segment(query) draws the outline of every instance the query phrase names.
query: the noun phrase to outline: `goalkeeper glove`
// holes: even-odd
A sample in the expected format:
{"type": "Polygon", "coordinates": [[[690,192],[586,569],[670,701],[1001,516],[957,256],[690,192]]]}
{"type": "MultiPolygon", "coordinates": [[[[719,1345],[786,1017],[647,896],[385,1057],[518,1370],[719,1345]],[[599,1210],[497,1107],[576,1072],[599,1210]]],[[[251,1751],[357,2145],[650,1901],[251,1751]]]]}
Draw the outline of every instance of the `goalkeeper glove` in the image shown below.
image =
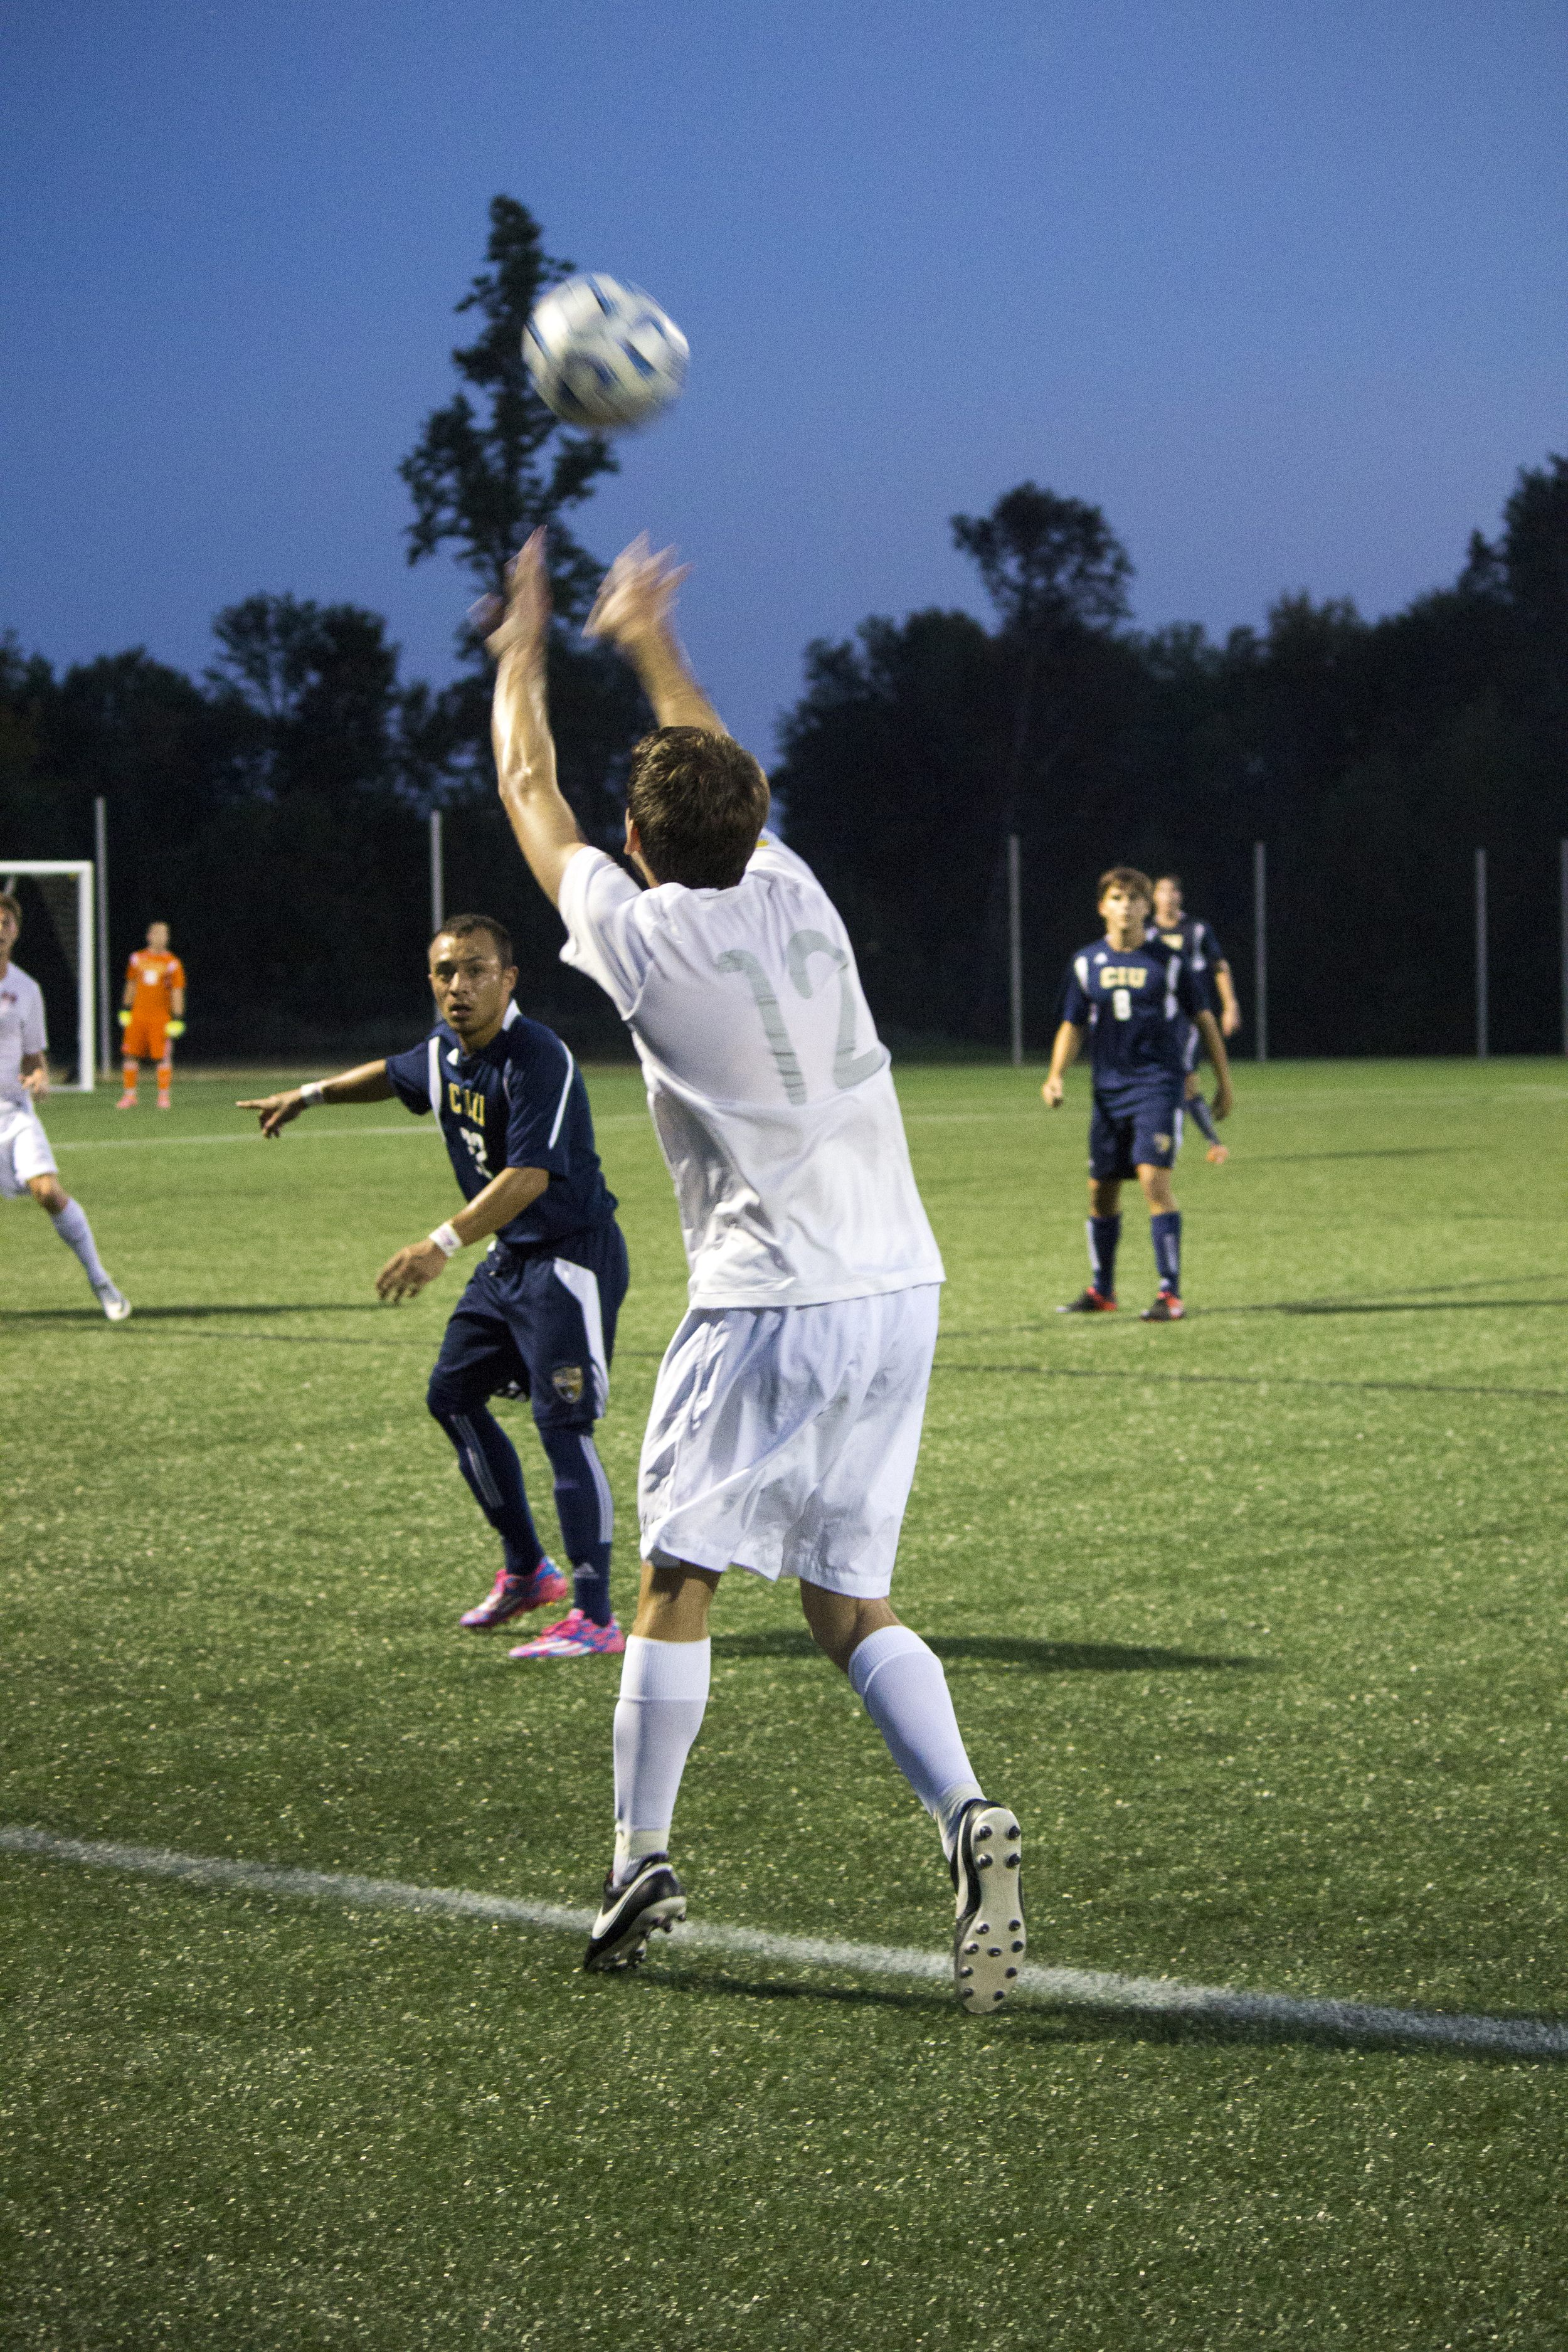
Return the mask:
{"type": "Polygon", "coordinates": [[[178,1038],[184,1034],[186,1024],[183,1019],[172,1018],[166,1023],[166,1034],[172,1038],[178,1038]]]}
{"type": "Polygon", "coordinates": [[[118,1014],[119,1024],[123,1028],[128,1027],[132,1018],[131,1011],[122,1008],[118,1014]]]}

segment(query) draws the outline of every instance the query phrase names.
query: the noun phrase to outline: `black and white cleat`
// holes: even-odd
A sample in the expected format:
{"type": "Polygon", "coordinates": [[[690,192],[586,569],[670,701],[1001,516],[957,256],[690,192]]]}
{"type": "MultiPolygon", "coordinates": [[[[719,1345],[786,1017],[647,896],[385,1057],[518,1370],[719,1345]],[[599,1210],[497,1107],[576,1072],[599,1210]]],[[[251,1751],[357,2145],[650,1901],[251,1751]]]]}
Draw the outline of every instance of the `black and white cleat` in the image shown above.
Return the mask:
{"type": "Polygon", "coordinates": [[[636,1968],[642,1960],[649,1935],[659,1930],[668,1933],[686,1916],[685,1890],[664,1853],[644,1857],[631,1879],[619,1888],[606,1878],[600,1911],[593,1925],[583,1965],[588,1971],[604,1972],[636,1968]]]}
{"type": "Polygon", "coordinates": [[[1010,1809],[976,1799],[963,1813],[951,1868],[956,1892],[956,1926],[953,1943],[954,1989],[961,2007],[970,2014],[990,2014],[999,2011],[1016,1981],[1026,1948],[1021,1889],[1021,1830],[1010,1809]]]}

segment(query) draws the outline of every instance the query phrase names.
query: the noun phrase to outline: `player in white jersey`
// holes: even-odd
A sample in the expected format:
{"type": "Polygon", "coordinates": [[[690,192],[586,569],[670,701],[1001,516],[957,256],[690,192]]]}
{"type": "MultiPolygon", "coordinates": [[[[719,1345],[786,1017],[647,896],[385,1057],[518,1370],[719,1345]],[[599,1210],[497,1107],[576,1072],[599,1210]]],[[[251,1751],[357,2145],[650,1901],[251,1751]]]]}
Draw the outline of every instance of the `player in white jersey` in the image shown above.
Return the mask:
{"type": "Polygon", "coordinates": [[[11,952],[21,929],[21,905],[13,893],[0,894],[0,1196],[16,1199],[29,1194],[48,1214],[60,1239],[79,1258],[108,1319],[118,1322],[131,1316],[131,1306],[103,1269],[85,1213],[64,1192],[37,1105],[47,1097],[47,1035],[42,995],[35,981],[11,961],[11,952]]]}
{"type": "Polygon", "coordinates": [[[543,677],[549,607],[540,533],[511,566],[510,603],[489,642],[498,659],[493,734],[500,791],[523,854],[569,931],[563,959],[595,977],[623,1014],[641,1061],[657,1133],[675,1185],[690,1273],[689,1305],[659,1371],[638,1475],[644,1557],[640,1604],[626,1654],[615,1725],[616,1853],[584,1961],[591,1969],[636,1964],[650,1933],[685,1916],[685,1895],[668,1856],[676,1791],[709,1695],[710,1598],[729,1566],[796,1579],[812,1637],[849,1680],[942,1835],[957,1894],[954,1989],[966,2010],[992,2011],[1013,1987],[1025,1948],[1016,1819],[985,1799],[965,1752],[940,1660],[888,1605],[894,1556],[914,1467],[937,1328],[942,1265],[912,1176],[897,1097],[839,915],[805,863],[762,830],[770,799],[762,769],[728,734],[688,669],[669,621],[679,574],[639,540],[611,568],[588,626],[631,659],[659,723],[632,754],[626,850],[648,888],[584,841],[557,786],[543,677]]]}

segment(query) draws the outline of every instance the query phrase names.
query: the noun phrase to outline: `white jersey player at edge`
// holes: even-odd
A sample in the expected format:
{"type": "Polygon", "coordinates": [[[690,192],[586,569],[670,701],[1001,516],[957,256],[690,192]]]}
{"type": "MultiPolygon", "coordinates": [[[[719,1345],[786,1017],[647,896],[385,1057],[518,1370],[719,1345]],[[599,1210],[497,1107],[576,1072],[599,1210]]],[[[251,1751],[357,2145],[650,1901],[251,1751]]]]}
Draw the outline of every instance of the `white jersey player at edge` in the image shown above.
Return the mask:
{"type": "Polygon", "coordinates": [[[685,1916],[685,1895],[668,1853],[676,1793],[710,1691],[709,1606],[728,1566],[795,1579],[815,1643],[847,1675],[918,1798],[937,1821],[956,1890],[955,1991],[971,2013],[994,2011],[1011,1990],[1024,1953],[1017,1821],[985,1799],[964,1749],[940,1660],[888,1605],[894,1556],[915,1464],[937,1328],[942,1264],[914,1183],[887,1053],[877,1039],[842,920],[805,864],[762,830],[770,800],[763,770],[729,735],[689,671],[669,620],[679,573],[639,540],[615,562],[587,625],[633,663],[659,723],[634,751],[627,785],[626,854],[648,888],[584,841],[557,785],[542,669],[549,611],[541,533],[510,567],[509,604],[489,643],[499,662],[492,730],[501,796],[527,862],[569,932],[563,959],[596,979],[626,1021],[642,1064],[654,1123],[676,1190],[690,1271],[689,1307],[662,1360],[642,1453],[638,1499],[644,1553],[639,1607],[625,1656],[614,1730],[616,1852],[584,1963],[592,1970],[636,1964],[650,1933],[685,1916]]]}
{"type": "Polygon", "coordinates": [[[79,1260],[106,1317],[114,1323],[127,1319],[132,1309],[101,1265],[89,1221],[79,1204],[64,1192],[37,1107],[47,1096],[47,1034],[42,994],[36,982],[9,960],[21,928],[21,905],[13,893],[0,893],[0,1198],[31,1197],[48,1213],[57,1234],[79,1260]]]}

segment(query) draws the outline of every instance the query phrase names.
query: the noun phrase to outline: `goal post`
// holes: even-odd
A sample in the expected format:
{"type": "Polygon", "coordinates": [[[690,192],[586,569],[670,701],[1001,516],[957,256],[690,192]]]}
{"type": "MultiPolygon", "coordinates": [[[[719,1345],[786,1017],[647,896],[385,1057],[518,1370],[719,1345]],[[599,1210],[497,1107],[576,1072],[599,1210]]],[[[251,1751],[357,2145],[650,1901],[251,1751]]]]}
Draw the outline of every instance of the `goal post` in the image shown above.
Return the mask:
{"type": "Polygon", "coordinates": [[[58,940],[74,978],[76,992],[76,1087],[86,1093],[93,1090],[95,1073],[94,1029],[98,984],[95,912],[95,872],[92,861],[14,858],[0,855],[0,886],[14,892],[17,880],[26,877],[36,882],[58,940]]]}

